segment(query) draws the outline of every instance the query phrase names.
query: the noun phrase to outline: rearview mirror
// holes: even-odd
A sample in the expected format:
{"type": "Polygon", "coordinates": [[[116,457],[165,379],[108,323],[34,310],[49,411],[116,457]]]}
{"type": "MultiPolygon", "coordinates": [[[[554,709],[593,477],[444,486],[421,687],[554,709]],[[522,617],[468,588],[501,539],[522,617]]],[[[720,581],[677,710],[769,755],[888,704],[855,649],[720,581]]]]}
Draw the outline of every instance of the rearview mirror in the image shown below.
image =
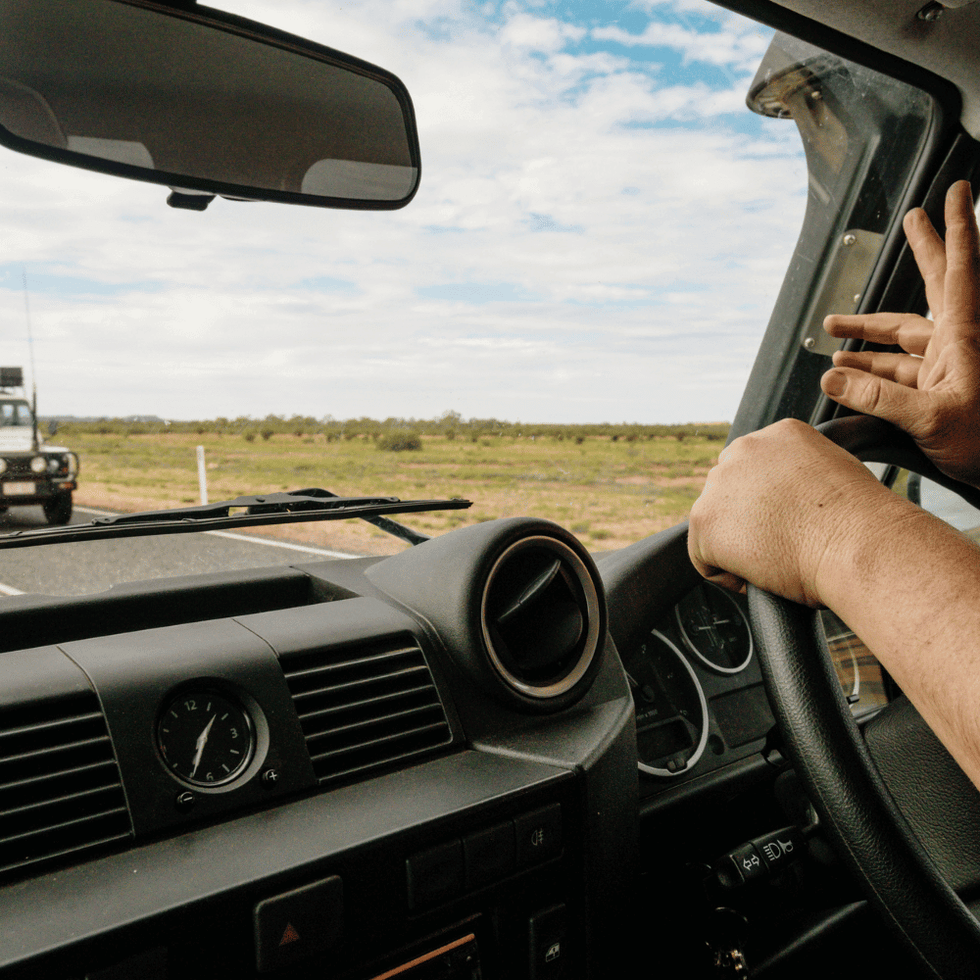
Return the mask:
{"type": "Polygon", "coordinates": [[[200,7],[180,10],[140,0],[0,0],[0,144],[29,154],[93,170],[168,185],[191,200],[212,195],[332,207],[391,209],[406,205],[417,189],[421,167],[412,103],[403,84],[386,70],[241,18],[200,7]]]}

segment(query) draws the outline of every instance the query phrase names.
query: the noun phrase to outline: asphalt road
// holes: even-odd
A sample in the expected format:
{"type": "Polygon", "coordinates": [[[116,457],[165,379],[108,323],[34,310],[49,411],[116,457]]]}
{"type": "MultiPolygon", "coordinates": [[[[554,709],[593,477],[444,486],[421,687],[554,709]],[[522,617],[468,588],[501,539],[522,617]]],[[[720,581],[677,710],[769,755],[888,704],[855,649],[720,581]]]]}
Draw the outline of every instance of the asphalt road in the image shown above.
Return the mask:
{"type": "MultiPolygon", "coordinates": [[[[27,592],[54,595],[69,595],[101,592],[118,583],[211,572],[283,565],[326,558],[349,557],[338,552],[232,532],[205,532],[134,537],[0,550],[0,597],[27,592]]],[[[47,525],[40,507],[13,508],[0,517],[0,535],[17,530],[47,525]]],[[[76,507],[71,523],[85,523],[109,512],[76,507]]]]}

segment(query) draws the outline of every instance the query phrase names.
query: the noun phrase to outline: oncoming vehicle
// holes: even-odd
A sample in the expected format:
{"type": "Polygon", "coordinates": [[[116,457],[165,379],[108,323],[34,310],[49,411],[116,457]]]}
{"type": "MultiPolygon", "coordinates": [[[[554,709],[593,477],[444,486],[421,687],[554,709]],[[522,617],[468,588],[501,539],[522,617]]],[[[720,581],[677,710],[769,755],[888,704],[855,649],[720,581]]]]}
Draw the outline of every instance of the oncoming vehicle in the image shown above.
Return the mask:
{"type": "MultiPolygon", "coordinates": [[[[466,513],[467,499],[400,500],[352,475],[347,497],[298,468],[216,503],[78,515],[65,527],[18,526],[0,545],[0,819],[0,976],[14,978],[336,977],[340,980],[596,980],[644,970],[667,977],[971,976],[980,962],[978,797],[865,646],[841,621],[702,585],[688,558],[684,523],[606,551],[585,547],[582,532],[536,516],[477,514],[467,525],[430,537],[402,526],[433,512],[466,513]],[[308,542],[254,536],[360,517],[410,545],[392,554],[345,556],[308,542]],[[795,676],[816,677],[801,696],[795,676]]],[[[752,244],[753,214],[774,234],[795,219],[784,278],[731,428],[733,437],[788,416],[822,424],[896,490],[927,504],[931,479],[955,491],[890,431],[841,414],[817,385],[836,345],[819,328],[828,312],[925,309],[923,289],[901,231],[902,214],[921,204],[938,224],[946,187],[980,171],[980,4],[727,0],[728,8],[759,20],[736,35],[752,70],[719,93],[697,79],[658,88],[659,106],[646,103],[620,48],[687,35],[656,24],[577,23],[566,8],[450,4],[418,17],[417,43],[445,42],[446,74],[425,55],[415,63],[423,98],[400,81],[409,44],[389,37],[379,48],[399,74],[292,33],[186,0],[0,0],[0,136],[23,198],[3,205],[12,224],[64,226],[67,246],[104,258],[98,215],[147,192],[173,205],[164,217],[126,217],[130,282],[85,282],[58,341],[78,331],[132,356],[117,376],[141,391],[161,381],[188,399],[236,369],[244,392],[298,393],[308,377],[339,387],[346,372],[372,394],[404,383],[419,394],[460,369],[463,387],[492,371],[502,402],[539,387],[546,400],[588,398],[597,375],[550,369],[556,333],[616,374],[622,398],[653,397],[676,365],[693,362],[705,403],[737,354],[716,351],[706,321],[740,313],[736,285],[776,261],[752,244]],[[427,132],[440,147],[468,145],[488,174],[520,134],[512,127],[485,138],[506,89],[527,118],[546,87],[560,84],[548,112],[605,120],[610,146],[554,144],[529,124],[526,162],[496,183],[427,164],[426,179],[446,187],[427,198],[421,170],[427,132]],[[566,299],[563,321],[535,322],[532,289],[469,270],[502,249],[465,253],[463,231],[502,223],[520,198],[515,266],[533,270],[566,299]],[[642,259],[606,239],[590,240],[582,202],[612,185],[602,207],[661,249],[649,296],[609,271],[642,259]],[[711,254],[737,173],[755,190],[743,208],[745,247],[720,257],[716,292],[691,265],[692,241],[711,254]],[[667,160],[645,176],[674,195],[649,215],[625,149],[646,139],[659,107],[667,160]],[[366,237],[378,296],[392,293],[399,320],[384,333],[358,285],[342,277],[366,237]],[[401,269],[461,254],[469,276],[401,292],[401,269]],[[740,123],[691,147],[683,116],[733,110],[738,85],[740,123]],[[487,75],[488,23],[500,33],[499,56],[526,49],[525,76],[487,75]],[[208,331],[190,316],[249,261],[237,302],[215,302],[208,331]],[[504,296],[493,334],[476,327],[472,298],[480,289],[504,296]],[[641,305],[657,323],[643,364],[627,341],[641,305]],[[126,322],[108,324],[92,296],[134,293],[126,322]],[[273,269],[263,223],[269,213],[289,267],[273,269]],[[453,47],[458,11],[490,18],[453,47]],[[160,268],[175,282],[173,312],[158,301],[160,268]],[[726,161],[706,183],[695,150],[726,161]],[[663,327],[679,297],[688,318],[678,332],[663,327]],[[558,216],[533,209],[557,183],[558,216]],[[329,317],[310,298],[316,288],[332,295],[329,317]],[[405,224],[370,224],[405,206],[405,224]],[[410,220],[433,252],[408,243],[410,220]],[[245,320],[252,303],[270,320],[245,320]],[[440,110],[460,127],[442,132],[440,110]]],[[[136,486],[165,478],[166,458],[143,459],[136,486]]],[[[367,44],[382,17],[374,7],[352,32],[367,44]]],[[[53,290],[72,278],[63,261],[46,255],[53,290]]],[[[309,0],[328,26],[345,5],[309,0]]],[[[276,16],[275,5],[228,1],[227,7],[276,16]]],[[[648,67],[651,76],[686,70],[682,58],[648,67]]],[[[427,463],[392,463],[420,477],[427,463]]]]}
{"type": "Polygon", "coordinates": [[[6,512],[10,506],[40,504],[49,523],[55,525],[67,524],[72,515],[72,492],[77,488],[78,458],[65,447],[46,444],[41,438],[37,426],[36,411],[24,395],[22,368],[4,367],[0,369],[0,512],[6,512]]]}

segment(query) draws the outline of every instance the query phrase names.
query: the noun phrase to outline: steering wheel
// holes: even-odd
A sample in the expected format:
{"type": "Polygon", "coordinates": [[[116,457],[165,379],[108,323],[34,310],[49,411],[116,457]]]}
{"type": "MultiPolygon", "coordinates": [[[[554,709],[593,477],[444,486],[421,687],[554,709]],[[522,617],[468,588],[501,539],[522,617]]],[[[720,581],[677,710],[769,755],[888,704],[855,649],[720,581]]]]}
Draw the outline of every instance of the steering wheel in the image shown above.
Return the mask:
{"type": "MultiPolygon", "coordinates": [[[[784,747],[821,818],[821,826],[873,904],[928,974],[946,979],[980,975],[980,924],[958,895],[980,892],[980,795],[906,700],[894,701],[860,731],[856,725],[822,641],[816,613],[804,607],[749,586],[749,613],[769,698],[783,737],[784,747]]],[[[889,463],[921,473],[980,507],[980,493],[939,473],[909,437],[879,420],[856,415],[819,426],[822,433],[861,459],[889,463]]]]}

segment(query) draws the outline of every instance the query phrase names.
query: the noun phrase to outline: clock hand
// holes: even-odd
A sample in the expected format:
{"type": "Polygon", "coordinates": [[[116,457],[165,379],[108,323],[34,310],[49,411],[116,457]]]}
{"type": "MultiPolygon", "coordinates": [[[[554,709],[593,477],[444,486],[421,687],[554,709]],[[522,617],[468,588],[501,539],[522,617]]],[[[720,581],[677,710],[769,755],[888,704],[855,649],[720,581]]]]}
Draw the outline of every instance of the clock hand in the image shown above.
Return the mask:
{"type": "Polygon", "coordinates": [[[201,761],[208,738],[209,733],[217,716],[215,713],[210,720],[207,725],[198,737],[196,744],[196,750],[192,765],[192,769],[189,778],[193,778],[201,761]]]}

